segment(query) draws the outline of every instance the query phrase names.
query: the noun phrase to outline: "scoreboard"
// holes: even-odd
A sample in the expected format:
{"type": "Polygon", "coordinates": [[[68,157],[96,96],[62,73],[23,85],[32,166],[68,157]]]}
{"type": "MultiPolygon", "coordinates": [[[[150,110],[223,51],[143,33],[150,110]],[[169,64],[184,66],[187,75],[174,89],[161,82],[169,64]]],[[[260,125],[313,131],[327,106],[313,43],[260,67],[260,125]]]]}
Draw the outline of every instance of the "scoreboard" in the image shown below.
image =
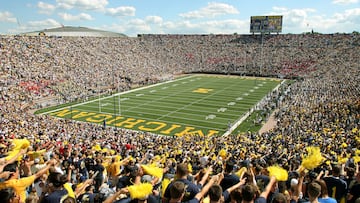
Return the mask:
{"type": "Polygon", "coordinates": [[[253,33],[280,33],[282,30],[282,16],[251,16],[250,23],[250,32],[253,33]]]}

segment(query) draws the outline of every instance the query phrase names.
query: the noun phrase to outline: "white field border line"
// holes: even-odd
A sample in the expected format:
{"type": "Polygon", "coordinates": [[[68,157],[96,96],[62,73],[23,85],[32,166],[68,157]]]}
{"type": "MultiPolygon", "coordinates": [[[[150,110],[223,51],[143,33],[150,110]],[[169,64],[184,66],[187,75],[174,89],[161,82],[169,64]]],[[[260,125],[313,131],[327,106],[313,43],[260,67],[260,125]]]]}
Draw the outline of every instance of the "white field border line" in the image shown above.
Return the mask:
{"type": "MultiPolygon", "coordinates": [[[[100,100],[109,99],[107,98],[112,98],[112,97],[124,94],[134,92],[136,91],[145,89],[157,86],[164,84],[180,81],[182,80],[192,78],[197,76],[195,75],[190,75],[190,76],[177,79],[173,80],[171,80],[161,83],[159,83],[147,86],[138,88],[124,92],[117,93],[106,97],[100,98],[100,100]]],[[[90,103],[95,102],[99,100],[99,98],[92,100],[77,104],[60,108],[53,110],[45,112],[44,112],[38,115],[40,115],[47,114],[59,111],[65,109],[71,108],[74,107],[79,106],[90,103]]]]}
{"type": "MultiPolygon", "coordinates": [[[[207,126],[195,125],[192,124],[190,125],[186,123],[178,122],[171,122],[164,120],[155,119],[149,118],[150,119],[158,121],[160,121],[164,122],[168,124],[181,124],[185,126],[189,126],[203,128],[216,130],[223,131],[226,129],[215,128],[211,128],[207,126]]],[[[147,117],[141,116],[143,117],[135,116],[131,116],[132,118],[141,119],[148,119],[147,117]]],[[[100,112],[94,111],[88,111],[87,112],[94,113],[98,113],[100,112]]],[[[80,122],[88,123],[89,122],[75,120],[73,121],[80,122]]],[[[217,124],[221,125],[224,123],[219,123],[213,122],[213,124],[217,124]]],[[[112,115],[113,114],[107,113],[105,114],[110,115],[112,115]]],[[[200,121],[198,120],[193,120],[196,121],[200,121]]],[[[128,129],[130,128],[126,128],[124,129],[128,129]]],[[[117,126],[112,126],[115,127],[117,126]]],[[[188,120],[190,120],[189,118],[188,120]]],[[[115,121],[114,123],[116,123],[115,121]]]]}
{"type": "MultiPolygon", "coordinates": [[[[238,121],[227,131],[221,136],[227,136],[235,130],[247,117],[249,117],[250,114],[254,111],[254,107],[259,104],[262,100],[262,98],[258,103],[253,106],[244,116],[240,117],[238,121]]],[[[287,80],[283,80],[282,82],[275,87],[272,91],[279,89],[279,87],[287,80]]],[[[265,94],[264,98],[266,96],[265,94]]]]}
{"type": "MultiPolygon", "coordinates": [[[[217,93],[222,92],[231,87],[236,85],[238,84],[233,84],[231,85],[226,88],[221,89],[221,90],[216,92],[216,93],[211,94],[211,91],[208,96],[202,98],[194,101],[182,107],[177,109],[177,110],[169,112],[169,113],[164,115],[159,118],[160,119],[168,116],[176,112],[180,112],[179,111],[186,108],[187,107],[192,105],[193,104],[198,103],[203,100],[207,99],[207,98],[212,96],[217,93]]],[[[212,112],[209,112],[209,114],[212,114],[212,112]]],[[[215,114],[218,112],[213,113],[215,114]]]]}

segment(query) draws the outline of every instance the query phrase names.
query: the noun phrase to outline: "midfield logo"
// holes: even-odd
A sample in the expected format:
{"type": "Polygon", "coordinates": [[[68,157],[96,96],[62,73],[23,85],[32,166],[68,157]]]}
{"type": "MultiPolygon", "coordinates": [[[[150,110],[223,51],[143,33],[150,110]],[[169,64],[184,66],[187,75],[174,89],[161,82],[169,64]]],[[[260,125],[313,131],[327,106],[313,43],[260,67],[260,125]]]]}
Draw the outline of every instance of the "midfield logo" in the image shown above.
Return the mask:
{"type": "Polygon", "coordinates": [[[207,94],[208,93],[211,91],[213,91],[213,89],[199,88],[197,89],[192,91],[192,92],[199,93],[207,94]]]}

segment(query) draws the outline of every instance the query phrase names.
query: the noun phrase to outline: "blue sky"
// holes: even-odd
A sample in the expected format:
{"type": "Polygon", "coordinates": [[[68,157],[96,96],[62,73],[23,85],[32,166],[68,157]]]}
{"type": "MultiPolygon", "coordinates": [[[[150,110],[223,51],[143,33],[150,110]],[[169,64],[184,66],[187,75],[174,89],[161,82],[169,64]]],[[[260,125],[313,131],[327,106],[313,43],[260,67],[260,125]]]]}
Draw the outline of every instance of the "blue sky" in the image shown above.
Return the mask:
{"type": "Polygon", "coordinates": [[[360,0],[41,0],[2,0],[0,8],[0,34],[14,34],[63,26],[80,26],[123,33],[129,36],[135,36],[142,33],[163,34],[231,34],[235,33],[244,34],[249,34],[249,28],[250,16],[261,15],[283,15],[283,33],[301,33],[313,30],[317,32],[327,33],[360,31],[360,0]]]}

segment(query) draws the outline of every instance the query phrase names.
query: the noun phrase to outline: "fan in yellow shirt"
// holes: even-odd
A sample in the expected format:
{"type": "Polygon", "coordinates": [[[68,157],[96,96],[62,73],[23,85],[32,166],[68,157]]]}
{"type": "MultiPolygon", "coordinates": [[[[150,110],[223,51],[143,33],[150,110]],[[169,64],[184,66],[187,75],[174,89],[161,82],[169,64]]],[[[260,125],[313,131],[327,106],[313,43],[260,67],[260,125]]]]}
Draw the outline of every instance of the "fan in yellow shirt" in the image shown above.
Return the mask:
{"type": "Polygon", "coordinates": [[[111,164],[106,168],[109,176],[110,180],[111,183],[116,184],[116,183],[118,179],[118,175],[120,175],[120,166],[123,165],[127,164],[128,160],[129,162],[129,157],[121,161],[116,159],[119,159],[116,157],[115,156],[112,160],[111,164]]]}
{"type": "Polygon", "coordinates": [[[26,189],[38,178],[49,170],[51,166],[55,166],[56,160],[50,160],[47,164],[47,166],[33,175],[28,177],[20,178],[19,180],[19,170],[16,163],[11,164],[7,165],[4,169],[4,171],[9,171],[14,173],[5,181],[0,183],[0,190],[2,189],[9,188],[13,188],[16,194],[20,196],[20,200],[21,202],[25,202],[26,198],[26,189]]]}

